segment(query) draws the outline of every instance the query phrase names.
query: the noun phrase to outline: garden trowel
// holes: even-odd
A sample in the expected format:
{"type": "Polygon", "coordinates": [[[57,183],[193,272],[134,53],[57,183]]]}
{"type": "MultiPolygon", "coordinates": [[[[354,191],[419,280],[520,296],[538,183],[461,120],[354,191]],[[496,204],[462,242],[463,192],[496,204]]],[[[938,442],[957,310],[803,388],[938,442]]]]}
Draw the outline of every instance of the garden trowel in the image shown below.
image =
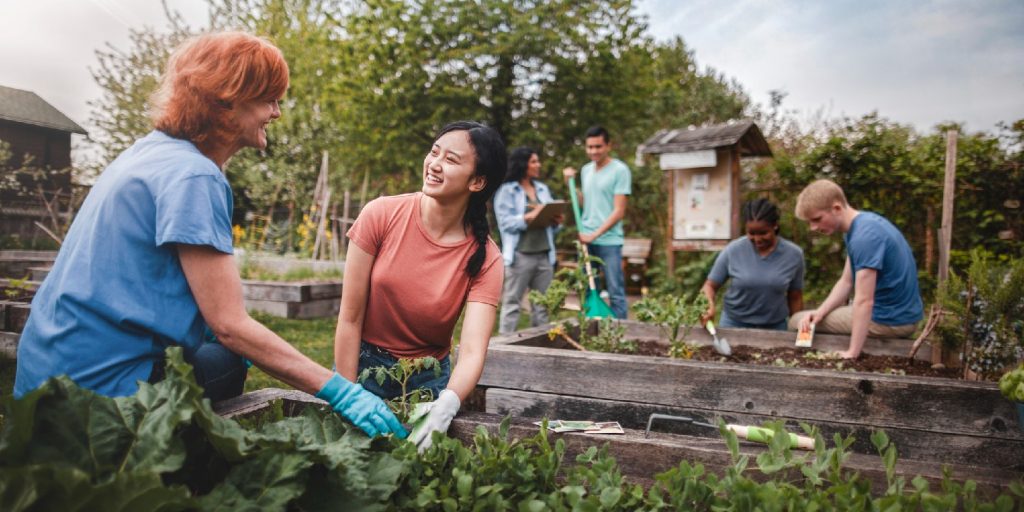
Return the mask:
{"type": "Polygon", "coordinates": [[[705,326],[707,330],[713,337],[713,346],[716,351],[717,352],[722,355],[727,356],[731,355],[731,348],[726,339],[724,338],[719,338],[717,335],[715,326],[712,320],[709,319],[705,326]]]}

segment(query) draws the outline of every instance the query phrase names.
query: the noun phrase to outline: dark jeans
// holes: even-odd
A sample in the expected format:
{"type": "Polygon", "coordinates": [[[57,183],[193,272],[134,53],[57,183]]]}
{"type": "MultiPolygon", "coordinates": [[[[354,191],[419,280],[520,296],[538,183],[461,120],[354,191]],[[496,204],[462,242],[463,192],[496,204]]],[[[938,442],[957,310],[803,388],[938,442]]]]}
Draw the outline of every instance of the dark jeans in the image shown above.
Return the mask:
{"type": "MultiPolygon", "coordinates": [[[[232,352],[220,343],[202,343],[197,350],[190,355],[186,353],[185,360],[192,364],[195,378],[197,382],[204,390],[203,396],[214,402],[238,396],[242,394],[248,369],[242,357],[232,352]]],[[[160,382],[165,376],[165,360],[161,359],[155,362],[149,381],[151,383],[160,382]]]]}
{"type": "MultiPolygon", "coordinates": [[[[440,360],[441,370],[440,375],[436,377],[433,369],[421,371],[411,377],[407,383],[407,392],[419,389],[429,390],[435,399],[447,386],[450,375],[450,356],[446,356],[440,360]]],[[[360,347],[359,362],[357,375],[361,374],[366,368],[385,367],[389,368],[398,363],[398,359],[382,348],[366,342],[362,341],[360,347]]],[[[393,399],[399,396],[402,392],[400,383],[390,377],[384,381],[383,385],[379,385],[372,371],[370,376],[361,383],[365,389],[384,399],[393,399]]]]}

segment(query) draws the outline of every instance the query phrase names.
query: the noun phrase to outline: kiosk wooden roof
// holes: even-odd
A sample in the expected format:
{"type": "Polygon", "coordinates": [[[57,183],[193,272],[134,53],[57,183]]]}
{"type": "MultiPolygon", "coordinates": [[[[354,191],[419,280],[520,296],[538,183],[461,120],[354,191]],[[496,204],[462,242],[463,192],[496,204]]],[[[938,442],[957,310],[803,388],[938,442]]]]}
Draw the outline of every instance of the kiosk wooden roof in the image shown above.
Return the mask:
{"type": "Polygon", "coordinates": [[[638,152],[644,154],[680,153],[692,151],[711,149],[736,145],[741,157],[769,157],[773,156],[767,141],[753,120],[742,120],[706,126],[679,129],[661,130],[652,136],[639,146],[638,152]]]}

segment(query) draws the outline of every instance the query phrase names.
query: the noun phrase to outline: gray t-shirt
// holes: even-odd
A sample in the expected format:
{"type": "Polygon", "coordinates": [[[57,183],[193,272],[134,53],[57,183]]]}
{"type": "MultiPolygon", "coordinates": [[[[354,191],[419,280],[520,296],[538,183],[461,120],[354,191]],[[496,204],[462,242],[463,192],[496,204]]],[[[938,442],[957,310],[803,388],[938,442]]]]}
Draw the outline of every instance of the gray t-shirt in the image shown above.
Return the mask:
{"type": "Polygon", "coordinates": [[[743,323],[758,325],[771,325],[784,321],[789,316],[787,295],[790,290],[803,290],[804,260],[802,250],[792,242],[780,237],[775,249],[765,257],[760,256],[753,244],[746,236],[731,241],[718,256],[707,278],[720,286],[731,277],[731,282],[724,298],[724,304],[730,318],[743,323]]]}

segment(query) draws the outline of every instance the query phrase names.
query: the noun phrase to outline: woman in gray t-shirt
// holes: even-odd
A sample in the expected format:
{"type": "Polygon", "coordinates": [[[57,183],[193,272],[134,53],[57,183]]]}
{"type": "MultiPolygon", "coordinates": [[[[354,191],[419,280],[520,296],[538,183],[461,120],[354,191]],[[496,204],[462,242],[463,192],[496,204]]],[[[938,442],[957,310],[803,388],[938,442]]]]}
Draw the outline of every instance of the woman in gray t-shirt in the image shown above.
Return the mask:
{"type": "Polygon", "coordinates": [[[779,236],[779,209],[765,198],[745,203],[742,210],[747,236],[731,241],[718,256],[702,288],[709,301],[708,310],[702,318],[702,323],[714,317],[716,311],[715,294],[727,279],[732,281],[724,297],[724,306],[718,325],[722,327],[786,330],[788,315],[803,309],[803,293],[804,260],[802,250],[791,242],[779,236]]]}

